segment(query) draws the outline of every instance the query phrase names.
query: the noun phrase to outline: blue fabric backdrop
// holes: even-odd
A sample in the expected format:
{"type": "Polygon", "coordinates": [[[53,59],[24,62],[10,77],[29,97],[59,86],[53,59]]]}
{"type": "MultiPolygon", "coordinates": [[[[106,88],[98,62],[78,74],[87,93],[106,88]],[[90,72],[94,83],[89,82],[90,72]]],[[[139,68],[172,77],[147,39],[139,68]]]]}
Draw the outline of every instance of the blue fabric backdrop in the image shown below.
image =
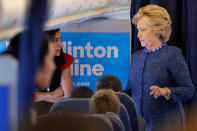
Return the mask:
{"type": "MultiPolygon", "coordinates": [[[[195,0],[188,0],[188,7],[189,11],[188,20],[188,37],[189,35],[188,40],[187,51],[187,55],[188,65],[191,73],[191,77],[193,81],[194,86],[197,87],[197,14],[196,16],[197,8],[197,1],[195,0]]],[[[197,103],[197,90],[195,90],[195,93],[193,98],[193,102],[197,103]]]]}

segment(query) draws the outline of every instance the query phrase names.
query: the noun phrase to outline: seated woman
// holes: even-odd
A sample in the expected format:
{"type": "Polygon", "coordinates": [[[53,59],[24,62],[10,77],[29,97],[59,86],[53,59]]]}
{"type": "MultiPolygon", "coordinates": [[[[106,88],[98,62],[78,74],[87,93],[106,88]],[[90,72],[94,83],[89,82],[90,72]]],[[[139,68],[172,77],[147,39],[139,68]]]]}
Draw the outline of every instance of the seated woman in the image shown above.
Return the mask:
{"type": "MultiPolygon", "coordinates": [[[[55,51],[54,44],[51,40],[50,42],[50,38],[45,36],[41,45],[40,56],[40,62],[36,77],[36,82],[37,88],[36,86],[35,92],[48,88],[49,85],[51,81],[52,76],[56,68],[55,61],[54,63],[55,51]]],[[[41,103],[34,103],[33,105],[36,111],[38,116],[43,114],[47,114],[49,111],[49,110],[53,103],[47,102],[43,102],[41,103]]],[[[36,97],[34,94],[34,99],[35,101],[36,97]]]]}
{"type": "Polygon", "coordinates": [[[121,82],[119,78],[113,75],[106,75],[104,76],[98,80],[96,86],[96,90],[105,89],[111,89],[116,92],[122,92],[122,86],[121,82]]]}
{"type": "Polygon", "coordinates": [[[91,89],[85,86],[81,86],[76,88],[75,88],[72,92],[70,96],[70,98],[91,98],[94,93],[91,89]]]}
{"type": "Polygon", "coordinates": [[[55,50],[55,63],[57,68],[53,75],[50,86],[49,87],[47,90],[40,90],[36,92],[34,92],[35,97],[34,102],[45,101],[54,103],[59,100],[65,98],[70,95],[70,94],[72,91],[72,80],[71,71],[71,67],[70,67],[74,59],[73,57],[68,54],[64,53],[63,53],[62,49],[61,38],[60,30],[58,29],[54,30],[52,30],[47,32],[47,34],[49,34],[51,40],[53,41],[55,50]]]}
{"type": "Polygon", "coordinates": [[[89,113],[103,113],[112,112],[116,114],[118,114],[120,110],[120,102],[118,98],[112,90],[103,89],[98,91],[91,97],[89,105],[89,113]]]}
{"type": "MultiPolygon", "coordinates": [[[[36,86],[35,91],[42,90],[48,88],[49,84],[50,84],[51,78],[56,68],[56,66],[54,62],[55,52],[54,43],[51,41],[49,36],[45,34],[41,42],[40,53],[40,60],[36,77],[36,86]]],[[[20,40],[21,34],[18,34],[11,40],[10,45],[9,44],[7,51],[3,54],[7,55],[11,55],[17,59],[18,59],[18,55],[20,46],[20,40]]],[[[52,103],[45,102],[44,104],[34,104],[35,109],[36,108],[38,115],[46,113],[48,113],[49,108],[51,107],[52,103]]],[[[35,95],[34,98],[35,100],[35,95]]]]}
{"type": "Polygon", "coordinates": [[[119,115],[120,107],[120,102],[118,98],[115,94],[111,89],[104,89],[97,91],[91,98],[89,104],[89,113],[92,114],[96,113],[100,114],[104,114],[112,123],[114,130],[115,131],[119,131],[124,130],[124,127],[120,119],[118,113],[119,115]]]}
{"type": "Polygon", "coordinates": [[[56,68],[55,61],[54,63],[55,52],[54,45],[52,41],[49,40],[51,39],[47,36],[45,36],[42,42],[40,52],[40,61],[39,66],[36,77],[36,85],[37,85],[36,89],[43,89],[48,88],[49,85],[53,74],[56,68]]]}
{"type": "MultiPolygon", "coordinates": [[[[56,66],[54,62],[55,52],[54,45],[52,41],[50,41],[50,37],[49,36],[45,34],[41,42],[40,53],[40,59],[38,67],[38,69],[36,77],[36,86],[37,86],[35,90],[42,89],[44,89],[48,87],[50,83],[51,78],[56,68],[56,66]]],[[[19,55],[20,42],[21,34],[17,34],[12,40],[11,38],[11,41],[6,52],[5,51],[4,55],[10,55],[14,57],[18,60],[19,55]]]]}

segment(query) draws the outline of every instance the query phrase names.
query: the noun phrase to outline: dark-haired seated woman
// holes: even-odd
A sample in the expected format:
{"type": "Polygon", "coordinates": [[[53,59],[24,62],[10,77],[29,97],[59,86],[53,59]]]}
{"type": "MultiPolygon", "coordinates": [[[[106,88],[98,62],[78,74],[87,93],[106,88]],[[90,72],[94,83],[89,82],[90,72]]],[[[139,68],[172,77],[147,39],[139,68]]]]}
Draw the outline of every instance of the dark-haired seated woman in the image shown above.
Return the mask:
{"type": "Polygon", "coordinates": [[[73,57],[68,54],[64,53],[63,54],[62,47],[60,30],[58,29],[55,30],[52,30],[47,32],[47,33],[50,37],[51,41],[53,41],[54,45],[55,53],[55,59],[56,69],[53,75],[49,88],[48,88],[44,90],[40,90],[34,93],[35,97],[34,102],[46,101],[49,102],[54,103],[59,100],[65,98],[70,95],[70,94],[72,91],[72,82],[71,69],[71,65],[74,59],[73,57]]]}

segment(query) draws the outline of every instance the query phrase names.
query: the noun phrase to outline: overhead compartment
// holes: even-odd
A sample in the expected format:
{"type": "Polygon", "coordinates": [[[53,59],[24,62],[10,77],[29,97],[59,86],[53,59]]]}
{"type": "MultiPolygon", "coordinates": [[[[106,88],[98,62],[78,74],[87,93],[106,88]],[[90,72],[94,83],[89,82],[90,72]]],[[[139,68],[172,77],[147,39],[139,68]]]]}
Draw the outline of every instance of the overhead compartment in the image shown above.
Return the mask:
{"type": "MultiPolygon", "coordinates": [[[[105,16],[107,17],[114,16],[114,14],[119,14],[119,17],[121,13],[117,13],[123,11],[128,13],[131,1],[132,0],[49,0],[48,11],[48,19],[46,23],[45,29],[48,30],[54,28],[61,27],[62,25],[69,24],[77,22],[82,22],[89,19],[97,17],[105,16]]],[[[0,3],[0,40],[11,37],[12,36],[21,31],[24,29],[24,20],[29,8],[29,4],[28,0],[1,0],[0,3]]],[[[118,18],[117,15],[116,18],[118,18]]]]}

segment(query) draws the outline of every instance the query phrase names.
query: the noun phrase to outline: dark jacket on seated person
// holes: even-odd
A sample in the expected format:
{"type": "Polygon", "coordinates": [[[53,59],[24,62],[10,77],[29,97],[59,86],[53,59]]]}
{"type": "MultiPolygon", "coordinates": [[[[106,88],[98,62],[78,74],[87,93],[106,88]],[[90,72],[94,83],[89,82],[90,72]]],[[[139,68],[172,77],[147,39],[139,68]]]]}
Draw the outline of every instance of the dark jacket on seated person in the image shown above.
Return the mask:
{"type": "Polygon", "coordinates": [[[104,115],[111,121],[114,131],[124,131],[125,129],[123,124],[121,120],[120,119],[119,115],[116,114],[112,112],[108,112],[105,114],[104,115]]]}

